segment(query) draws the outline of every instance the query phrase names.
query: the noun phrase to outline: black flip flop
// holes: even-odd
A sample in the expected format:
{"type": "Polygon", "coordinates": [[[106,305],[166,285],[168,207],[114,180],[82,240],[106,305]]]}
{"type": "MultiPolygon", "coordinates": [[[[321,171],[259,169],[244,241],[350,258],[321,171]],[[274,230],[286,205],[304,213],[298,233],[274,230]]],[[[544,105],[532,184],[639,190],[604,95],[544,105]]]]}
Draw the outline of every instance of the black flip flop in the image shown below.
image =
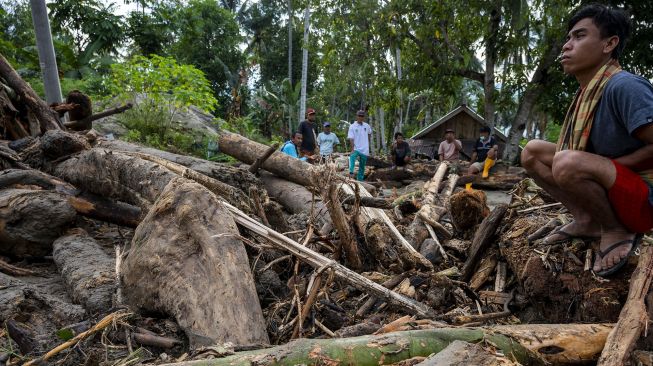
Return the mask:
{"type": "Polygon", "coordinates": [[[583,240],[597,240],[601,238],[599,237],[584,236],[574,235],[568,233],[561,228],[567,225],[560,225],[542,239],[542,242],[546,245],[553,245],[565,242],[577,238],[583,240]],[[563,238],[551,242],[547,242],[546,239],[550,236],[557,234],[562,235],[563,238]]]}
{"type": "Polygon", "coordinates": [[[615,249],[625,244],[632,243],[631,249],[625,257],[620,260],[617,264],[610,268],[599,272],[595,272],[598,276],[602,277],[606,277],[611,275],[617,272],[627,263],[629,259],[634,253],[638,247],[640,242],[643,237],[643,234],[637,234],[633,239],[623,240],[613,244],[604,251],[598,250],[597,254],[598,258],[595,258],[600,261],[608,254],[615,249]]]}

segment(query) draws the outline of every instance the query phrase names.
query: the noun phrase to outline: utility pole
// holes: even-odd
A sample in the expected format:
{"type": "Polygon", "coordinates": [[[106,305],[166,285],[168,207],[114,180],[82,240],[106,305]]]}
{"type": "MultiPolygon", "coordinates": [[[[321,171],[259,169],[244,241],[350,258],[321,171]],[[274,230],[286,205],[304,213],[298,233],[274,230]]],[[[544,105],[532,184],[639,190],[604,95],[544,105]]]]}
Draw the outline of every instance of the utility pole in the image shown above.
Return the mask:
{"type": "Polygon", "coordinates": [[[45,0],[30,0],[33,23],[35,31],[37,48],[39,57],[39,61],[43,76],[43,80],[47,103],[62,103],[62,97],[55,54],[45,0]]]}
{"type": "MultiPolygon", "coordinates": [[[[289,92],[290,94],[294,90],[293,86],[292,73],[292,67],[293,47],[292,43],[293,35],[293,21],[292,0],[287,0],[288,16],[288,78],[290,87],[289,92]]],[[[288,106],[288,131],[289,135],[293,133],[292,122],[292,111],[293,107],[291,103],[288,106]]]]}
{"type": "Polygon", "coordinates": [[[305,116],[306,106],[306,98],[307,78],[308,56],[308,49],[307,49],[309,37],[309,19],[310,13],[308,0],[307,3],[304,18],[304,26],[303,51],[302,70],[301,91],[300,108],[298,121],[303,120],[305,116]]]}

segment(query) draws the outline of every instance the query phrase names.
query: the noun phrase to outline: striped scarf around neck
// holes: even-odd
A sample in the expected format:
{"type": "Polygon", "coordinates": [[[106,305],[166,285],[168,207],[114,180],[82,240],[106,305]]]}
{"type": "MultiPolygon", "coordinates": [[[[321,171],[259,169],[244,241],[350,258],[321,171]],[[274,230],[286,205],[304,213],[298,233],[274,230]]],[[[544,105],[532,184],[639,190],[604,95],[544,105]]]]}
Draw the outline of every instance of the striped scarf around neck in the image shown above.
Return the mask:
{"type": "Polygon", "coordinates": [[[609,62],[602,66],[585,87],[578,90],[566,114],[557,145],[556,151],[567,150],[577,150],[584,151],[586,150],[597,106],[600,101],[604,89],[611,77],[618,73],[622,70],[617,60],[611,59],[609,62]]]}

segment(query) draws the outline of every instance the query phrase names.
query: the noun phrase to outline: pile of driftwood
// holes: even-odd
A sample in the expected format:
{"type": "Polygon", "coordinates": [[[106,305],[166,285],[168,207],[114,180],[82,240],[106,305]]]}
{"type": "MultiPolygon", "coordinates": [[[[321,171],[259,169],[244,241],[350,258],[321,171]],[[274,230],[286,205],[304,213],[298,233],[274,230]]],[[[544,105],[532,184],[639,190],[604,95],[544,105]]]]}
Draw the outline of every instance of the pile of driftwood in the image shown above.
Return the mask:
{"type": "Polygon", "coordinates": [[[573,242],[548,248],[539,240],[558,223],[569,219],[562,208],[528,180],[512,185],[512,203],[489,210],[484,192],[458,187],[465,182],[449,164],[422,164],[429,178],[418,190],[375,198],[375,186],[343,178],[335,164],[311,165],[225,130],[218,133],[219,150],[244,163],[235,167],[101,138],[92,129],[73,132],[60,123],[56,111],[42,102],[0,55],[0,120],[3,136],[0,146],[0,303],[0,364],[121,365],[150,364],[194,365],[251,364],[352,364],[443,365],[466,364],[581,364],[598,360],[601,365],[619,365],[629,359],[644,363],[649,354],[632,349],[650,349],[650,339],[641,336],[648,322],[645,304],[653,266],[650,247],[644,247],[638,261],[609,282],[593,276],[587,265],[592,243],[573,242]]]}

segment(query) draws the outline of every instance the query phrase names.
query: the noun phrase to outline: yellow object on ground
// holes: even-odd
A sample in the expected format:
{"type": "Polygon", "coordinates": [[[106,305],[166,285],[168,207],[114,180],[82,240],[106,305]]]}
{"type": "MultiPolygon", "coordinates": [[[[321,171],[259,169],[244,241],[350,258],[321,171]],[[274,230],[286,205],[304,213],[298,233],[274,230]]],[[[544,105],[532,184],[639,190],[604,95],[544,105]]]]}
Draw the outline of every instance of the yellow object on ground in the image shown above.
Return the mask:
{"type": "Polygon", "coordinates": [[[467,191],[471,191],[472,189],[472,183],[466,183],[465,188],[467,191]]]}
{"type": "Polygon", "coordinates": [[[495,160],[490,158],[486,158],[484,165],[482,176],[482,178],[488,178],[489,174],[489,169],[495,164],[495,160]]]}

